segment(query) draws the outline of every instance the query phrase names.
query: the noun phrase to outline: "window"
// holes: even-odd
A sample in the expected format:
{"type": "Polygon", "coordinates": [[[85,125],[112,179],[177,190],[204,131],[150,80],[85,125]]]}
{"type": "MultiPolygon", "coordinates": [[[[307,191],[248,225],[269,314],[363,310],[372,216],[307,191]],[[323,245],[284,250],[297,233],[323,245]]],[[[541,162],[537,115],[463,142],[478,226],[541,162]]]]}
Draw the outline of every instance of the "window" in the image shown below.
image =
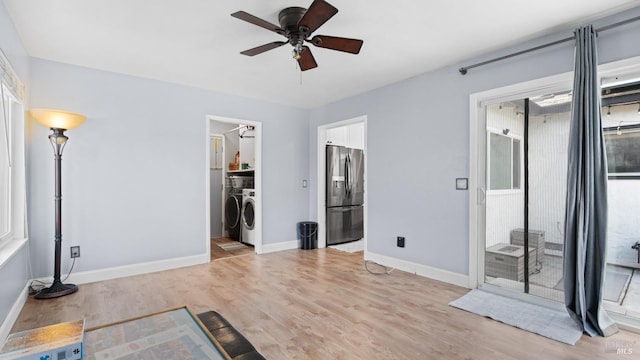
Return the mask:
{"type": "Polygon", "coordinates": [[[11,194],[12,184],[12,165],[11,136],[10,107],[10,100],[7,89],[3,87],[1,90],[2,95],[0,99],[0,192],[0,242],[11,235],[11,218],[12,198],[11,194]]]}
{"type": "Polygon", "coordinates": [[[640,179],[640,124],[632,125],[613,127],[603,129],[604,133],[606,150],[609,179],[640,179]]]}
{"type": "Polygon", "coordinates": [[[521,164],[521,141],[511,136],[489,131],[488,142],[489,149],[488,154],[488,190],[517,190],[521,188],[520,184],[521,164]]]}
{"type": "Polygon", "coordinates": [[[21,101],[24,93],[24,87],[3,54],[0,50],[0,266],[9,254],[2,250],[4,246],[14,240],[21,240],[26,238],[25,198],[26,186],[25,178],[24,121],[24,109],[21,101]]]}

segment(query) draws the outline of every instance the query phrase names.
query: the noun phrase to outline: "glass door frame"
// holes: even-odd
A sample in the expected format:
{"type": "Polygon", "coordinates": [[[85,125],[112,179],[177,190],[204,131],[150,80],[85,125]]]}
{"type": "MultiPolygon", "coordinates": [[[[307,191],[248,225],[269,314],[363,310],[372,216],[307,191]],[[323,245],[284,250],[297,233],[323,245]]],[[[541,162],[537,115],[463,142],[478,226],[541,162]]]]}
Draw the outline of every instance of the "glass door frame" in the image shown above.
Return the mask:
{"type": "MultiPolygon", "coordinates": [[[[479,288],[540,305],[559,309],[563,309],[564,305],[552,300],[529,294],[527,290],[519,291],[490,284],[485,281],[486,215],[487,183],[487,153],[488,139],[486,106],[493,104],[514,101],[522,101],[539,95],[565,91],[572,88],[572,73],[556,76],[496,89],[482,93],[474,94],[470,97],[470,107],[472,113],[470,119],[470,130],[471,138],[475,138],[476,144],[470,146],[470,163],[473,168],[469,174],[476,174],[470,178],[470,188],[476,190],[470,192],[470,219],[475,220],[470,224],[470,281],[473,288],[479,288]],[[471,274],[475,269],[475,276],[471,274]],[[476,260],[474,265],[471,260],[476,260]]],[[[525,179],[522,173],[527,171],[522,166],[520,191],[525,192],[525,179]]],[[[524,289],[528,289],[525,283],[524,289]]]]}

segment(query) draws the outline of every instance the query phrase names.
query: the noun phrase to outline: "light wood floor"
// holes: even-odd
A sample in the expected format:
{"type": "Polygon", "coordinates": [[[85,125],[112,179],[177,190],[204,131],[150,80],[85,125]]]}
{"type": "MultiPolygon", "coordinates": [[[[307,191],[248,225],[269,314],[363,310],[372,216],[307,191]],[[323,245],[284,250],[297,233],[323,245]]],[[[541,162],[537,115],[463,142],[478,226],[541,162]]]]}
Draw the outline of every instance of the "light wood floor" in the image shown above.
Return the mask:
{"type": "Polygon", "coordinates": [[[364,269],[362,253],[347,253],[332,249],[292,250],[262,255],[251,254],[217,260],[209,264],[82,285],[77,293],[62,298],[47,300],[28,299],[13,329],[17,331],[83,318],[91,327],[187,304],[196,313],[212,309],[220,312],[269,359],[563,359],[637,359],[640,352],[640,335],[623,331],[606,339],[583,336],[576,346],[570,346],[448,306],[448,302],[465,294],[469,290],[396,270],[388,275],[372,275],[364,269]],[[633,346],[633,355],[616,355],[610,348],[616,344],[629,344],[633,346]]]}

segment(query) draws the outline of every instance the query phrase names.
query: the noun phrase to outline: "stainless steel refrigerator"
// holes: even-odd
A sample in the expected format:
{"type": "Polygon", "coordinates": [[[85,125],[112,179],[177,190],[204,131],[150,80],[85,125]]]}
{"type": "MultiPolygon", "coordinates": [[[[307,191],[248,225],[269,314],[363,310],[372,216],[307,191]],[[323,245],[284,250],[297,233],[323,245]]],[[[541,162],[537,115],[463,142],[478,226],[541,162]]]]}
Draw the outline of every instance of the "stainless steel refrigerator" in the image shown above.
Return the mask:
{"type": "Polygon", "coordinates": [[[326,223],[327,245],[343,243],[360,239],[364,236],[363,212],[364,194],[364,155],[362,150],[343,147],[344,146],[326,145],[326,223]]]}

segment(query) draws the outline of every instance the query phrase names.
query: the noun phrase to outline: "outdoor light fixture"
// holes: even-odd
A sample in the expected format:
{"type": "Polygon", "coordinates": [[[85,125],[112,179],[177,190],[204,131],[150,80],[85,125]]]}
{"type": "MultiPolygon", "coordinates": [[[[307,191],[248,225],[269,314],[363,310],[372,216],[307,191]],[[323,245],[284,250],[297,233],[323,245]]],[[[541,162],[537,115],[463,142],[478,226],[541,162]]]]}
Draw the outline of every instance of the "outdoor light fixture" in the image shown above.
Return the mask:
{"type": "Polygon", "coordinates": [[[621,129],[621,124],[622,126],[623,121],[620,121],[617,127],[616,132],[617,135],[622,135],[623,133],[621,129]]]}
{"type": "Polygon", "coordinates": [[[77,114],[59,110],[45,109],[34,109],[30,111],[32,117],[43,125],[51,129],[52,133],[48,136],[54,151],[55,171],[55,243],[54,266],[54,280],[50,287],[40,290],[35,296],[36,299],[46,299],[60,297],[76,292],[79,288],[73,284],[63,284],[61,280],[61,259],[62,229],[61,212],[62,208],[61,179],[61,167],[62,153],[68,139],[64,132],[80,125],[87,119],[84,115],[77,114]]]}
{"type": "Polygon", "coordinates": [[[611,116],[611,105],[608,106],[607,116],[611,116]]]}

